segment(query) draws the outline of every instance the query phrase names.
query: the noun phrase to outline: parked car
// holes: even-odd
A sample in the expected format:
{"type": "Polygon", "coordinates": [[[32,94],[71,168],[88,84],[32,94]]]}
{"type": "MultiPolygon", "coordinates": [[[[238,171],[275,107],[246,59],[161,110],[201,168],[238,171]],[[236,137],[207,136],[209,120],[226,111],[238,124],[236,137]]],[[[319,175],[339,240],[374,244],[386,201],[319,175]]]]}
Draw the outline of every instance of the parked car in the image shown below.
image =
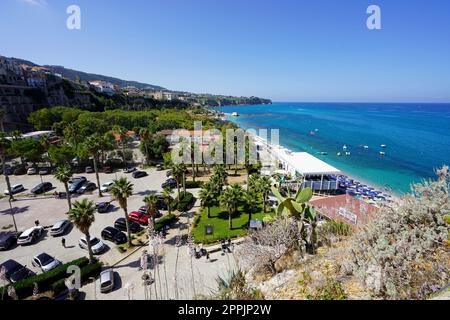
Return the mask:
{"type": "Polygon", "coordinates": [[[162,171],[163,167],[163,165],[159,164],[157,165],[156,166],[156,171],[162,171]]]}
{"type": "Polygon", "coordinates": [[[113,172],[113,170],[111,166],[106,166],[103,168],[103,172],[106,174],[114,173],[113,172]]]}
{"type": "Polygon", "coordinates": [[[148,175],[147,172],[143,171],[136,171],[132,173],[132,177],[135,178],[135,179],[144,177],[148,175]]]}
{"type": "Polygon", "coordinates": [[[17,241],[17,244],[22,245],[30,244],[34,243],[42,236],[44,232],[44,228],[41,226],[35,226],[25,231],[21,234],[20,235],[17,241]]]}
{"type": "Polygon", "coordinates": [[[113,207],[110,202],[98,202],[100,203],[96,203],[96,205],[98,213],[105,213],[109,212],[109,210],[113,207]]]}
{"type": "Polygon", "coordinates": [[[85,182],[77,191],[78,194],[83,194],[87,192],[90,192],[96,190],[97,187],[95,183],[91,182],[87,181],[89,182],[85,182]]]}
{"type": "Polygon", "coordinates": [[[77,176],[79,177],[74,177],[68,181],[70,182],[68,183],[73,184],[74,182],[81,181],[86,182],[87,180],[87,178],[83,176],[77,176]]]}
{"type": "Polygon", "coordinates": [[[105,182],[107,183],[103,183],[100,189],[101,189],[102,192],[107,192],[111,190],[114,185],[114,182],[105,182]]]}
{"type": "Polygon", "coordinates": [[[132,221],[134,221],[142,225],[148,225],[149,217],[149,216],[141,212],[137,211],[132,211],[128,216],[128,218],[132,221]]]}
{"type": "Polygon", "coordinates": [[[3,173],[2,171],[2,174],[7,175],[8,175],[8,176],[13,174],[14,171],[13,168],[9,167],[7,167],[3,173]]]}
{"type": "Polygon", "coordinates": [[[100,275],[100,289],[101,293],[106,293],[111,291],[114,287],[114,274],[113,269],[109,269],[102,271],[100,275]]]}
{"type": "Polygon", "coordinates": [[[68,220],[64,219],[57,222],[53,225],[50,231],[50,235],[54,237],[57,236],[59,236],[65,234],[65,233],[71,225],[71,222],[68,220]]]}
{"type": "MultiPolygon", "coordinates": [[[[92,251],[94,254],[98,254],[104,251],[106,247],[105,248],[105,244],[102,241],[95,237],[92,237],[90,240],[91,247],[92,251]]],[[[80,237],[79,244],[80,248],[87,250],[88,248],[85,234],[80,237]]]]}
{"type": "Polygon", "coordinates": [[[16,175],[25,175],[26,173],[26,169],[23,167],[18,167],[14,169],[13,174],[16,175]]]}
{"type": "MultiPolygon", "coordinates": [[[[127,230],[126,226],[126,222],[125,218],[120,218],[115,221],[114,226],[118,230],[126,232],[127,230]]],[[[140,224],[134,221],[128,220],[130,231],[132,233],[136,233],[140,231],[141,229],[141,228],[140,224]]]]}
{"type": "Polygon", "coordinates": [[[17,261],[10,259],[1,264],[0,265],[0,269],[4,268],[5,272],[5,276],[7,280],[13,283],[22,280],[31,276],[35,275],[32,271],[28,269],[24,266],[17,262],[17,261]]]}
{"type": "Polygon", "coordinates": [[[124,171],[122,172],[127,173],[132,173],[136,171],[138,169],[135,167],[128,167],[122,170],[124,171]]]}
{"type": "MultiPolygon", "coordinates": [[[[147,210],[148,206],[146,205],[142,206],[141,206],[138,211],[141,213],[146,214],[147,214],[147,210]]],[[[163,214],[158,210],[157,210],[155,214],[156,219],[157,218],[162,217],[163,214]]]]}
{"type": "Polygon", "coordinates": [[[63,264],[62,263],[62,262],[52,257],[46,253],[40,253],[33,258],[32,262],[33,266],[38,267],[44,272],[50,271],[51,270],[63,264]]]}
{"type": "Polygon", "coordinates": [[[177,186],[177,182],[176,179],[172,178],[170,178],[164,182],[161,186],[164,190],[166,188],[170,188],[172,189],[176,187],[177,186]]]}
{"type": "Polygon", "coordinates": [[[37,169],[32,167],[27,170],[27,175],[36,175],[37,173],[37,169]]]}
{"type": "Polygon", "coordinates": [[[51,170],[48,168],[41,168],[39,171],[39,175],[46,175],[50,174],[51,170]]]}
{"type": "Polygon", "coordinates": [[[89,174],[90,173],[94,173],[94,169],[90,166],[88,166],[85,168],[85,172],[89,174]]]}
{"type": "Polygon", "coordinates": [[[101,235],[102,239],[111,241],[119,245],[127,242],[127,236],[122,232],[118,229],[111,227],[106,227],[106,228],[102,230],[101,235]]]}
{"type": "MultiPolygon", "coordinates": [[[[19,184],[11,186],[11,192],[13,195],[24,191],[25,189],[22,184],[19,184]]],[[[4,190],[4,194],[7,195],[9,195],[9,191],[8,190],[4,190]]]]}
{"type": "Polygon", "coordinates": [[[76,180],[75,180],[70,184],[69,188],[69,192],[72,193],[76,193],[86,182],[86,180],[80,179],[76,180]]]}
{"type": "Polygon", "coordinates": [[[17,241],[17,233],[15,232],[1,232],[0,235],[0,250],[7,250],[11,248],[17,241]]]}
{"type": "Polygon", "coordinates": [[[34,194],[42,194],[46,192],[51,190],[53,187],[53,185],[49,182],[44,182],[39,184],[30,191],[34,194]]]}

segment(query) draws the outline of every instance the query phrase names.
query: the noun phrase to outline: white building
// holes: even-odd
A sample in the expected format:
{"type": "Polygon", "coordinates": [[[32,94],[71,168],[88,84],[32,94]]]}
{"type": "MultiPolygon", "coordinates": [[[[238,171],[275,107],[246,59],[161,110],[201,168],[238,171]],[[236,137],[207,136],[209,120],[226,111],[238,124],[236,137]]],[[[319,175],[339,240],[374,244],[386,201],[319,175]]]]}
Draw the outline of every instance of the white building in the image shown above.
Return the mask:
{"type": "Polygon", "coordinates": [[[116,93],[115,86],[111,83],[104,81],[92,81],[88,83],[99,93],[104,93],[109,95],[113,95],[116,93]]]}

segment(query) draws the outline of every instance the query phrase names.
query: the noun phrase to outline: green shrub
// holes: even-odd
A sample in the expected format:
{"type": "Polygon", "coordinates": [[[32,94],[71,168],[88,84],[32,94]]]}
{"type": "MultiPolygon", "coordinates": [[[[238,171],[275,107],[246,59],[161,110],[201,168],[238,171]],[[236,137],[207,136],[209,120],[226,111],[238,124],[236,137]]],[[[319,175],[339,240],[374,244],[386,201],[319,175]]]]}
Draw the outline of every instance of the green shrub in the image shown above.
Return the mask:
{"type": "MultiPolygon", "coordinates": [[[[88,264],[88,265],[81,268],[81,283],[84,283],[88,281],[90,277],[96,277],[100,274],[102,266],[102,262],[96,262],[92,264],[88,264]]],[[[51,290],[57,295],[64,291],[66,289],[65,280],[68,278],[64,278],[54,282],[51,286],[51,290]]]]}
{"type": "Polygon", "coordinates": [[[178,217],[172,214],[163,217],[156,222],[155,225],[155,230],[159,231],[167,225],[171,224],[177,221],[178,219],[178,217]]]}
{"type": "Polygon", "coordinates": [[[185,211],[189,210],[191,205],[195,200],[195,199],[192,193],[186,192],[187,193],[181,192],[180,195],[180,200],[178,203],[178,199],[175,199],[173,204],[172,207],[180,211],[185,211]]]}
{"type": "Polygon", "coordinates": [[[0,292],[7,292],[7,288],[11,286],[15,289],[17,296],[21,299],[25,298],[33,294],[34,283],[37,283],[40,292],[42,292],[51,289],[51,286],[60,279],[64,279],[67,275],[67,268],[72,265],[77,266],[81,268],[87,265],[90,261],[85,257],[83,257],[68,263],[60,266],[52,270],[17,282],[11,285],[6,286],[0,289],[0,292]]]}
{"type": "Polygon", "coordinates": [[[346,295],[341,283],[341,282],[327,277],[326,283],[322,286],[316,289],[313,294],[305,295],[308,300],[346,300],[346,295]]]}
{"type": "Polygon", "coordinates": [[[188,189],[201,188],[204,184],[204,182],[202,181],[186,181],[186,188],[188,189]]]}

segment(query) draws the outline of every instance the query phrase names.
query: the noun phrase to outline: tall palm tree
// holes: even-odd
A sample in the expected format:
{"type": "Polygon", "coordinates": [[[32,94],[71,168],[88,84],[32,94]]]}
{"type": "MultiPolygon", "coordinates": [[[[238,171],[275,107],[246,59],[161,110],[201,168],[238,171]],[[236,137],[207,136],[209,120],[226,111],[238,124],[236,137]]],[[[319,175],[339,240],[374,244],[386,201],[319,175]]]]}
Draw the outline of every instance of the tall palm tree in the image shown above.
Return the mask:
{"type": "Polygon", "coordinates": [[[172,194],[173,193],[171,189],[169,188],[164,188],[162,195],[164,199],[165,203],[167,205],[169,216],[171,213],[171,205],[173,201],[172,194]]]}
{"type": "Polygon", "coordinates": [[[59,181],[64,184],[65,190],[66,192],[69,211],[72,209],[71,198],[71,196],[69,190],[68,183],[72,176],[72,171],[70,166],[68,165],[58,166],[54,174],[55,178],[59,181]]]}
{"type": "Polygon", "coordinates": [[[151,133],[149,129],[147,128],[141,128],[139,132],[139,134],[140,138],[145,150],[146,163],[149,164],[149,150],[148,146],[150,141],[151,135],[151,133]]]}
{"type": "Polygon", "coordinates": [[[214,168],[214,176],[217,176],[219,179],[222,185],[223,186],[227,185],[227,178],[228,174],[224,165],[216,165],[214,168]]]}
{"type": "Polygon", "coordinates": [[[94,203],[85,198],[81,201],[77,201],[73,204],[73,208],[69,212],[69,220],[73,222],[76,227],[85,235],[89,254],[89,259],[90,263],[94,263],[93,253],[91,247],[90,235],[89,230],[95,219],[94,213],[96,212],[96,207],[94,203]]]}
{"type": "Polygon", "coordinates": [[[256,212],[259,203],[258,196],[255,190],[251,189],[244,192],[244,197],[246,209],[248,213],[249,217],[248,222],[249,226],[252,219],[252,213],[256,212]]]}
{"type": "Polygon", "coordinates": [[[99,197],[102,197],[101,186],[99,177],[98,162],[102,145],[102,137],[97,133],[95,133],[87,138],[83,145],[88,154],[93,157],[94,170],[95,172],[97,183],[98,189],[98,193],[99,197]]]}
{"type": "Polygon", "coordinates": [[[237,184],[233,184],[225,190],[223,194],[220,199],[220,202],[222,206],[228,210],[229,216],[229,230],[232,230],[232,216],[236,214],[237,212],[239,203],[242,201],[243,195],[243,189],[241,185],[237,184]]]}
{"type": "Polygon", "coordinates": [[[266,176],[261,176],[258,183],[258,188],[263,198],[263,211],[265,214],[266,210],[266,204],[268,195],[271,190],[271,181],[270,177],[266,176]]]}
{"type": "Polygon", "coordinates": [[[110,193],[119,203],[120,207],[123,209],[125,217],[127,231],[128,239],[128,243],[130,246],[132,245],[131,240],[131,235],[129,225],[128,215],[127,208],[127,199],[132,195],[133,191],[133,183],[129,182],[127,178],[123,177],[115,181],[110,193]]]}
{"type": "Polygon", "coordinates": [[[210,210],[211,207],[214,203],[214,201],[216,197],[216,191],[214,186],[210,183],[205,183],[199,193],[199,197],[201,201],[201,205],[205,208],[207,208],[207,217],[211,219],[210,210]]]}
{"type": "Polygon", "coordinates": [[[6,157],[10,151],[11,143],[11,141],[6,138],[6,134],[4,132],[0,132],[0,159],[2,163],[2,168],[6,183],[10,201],[14,200],[14,199],[11,188],[9,177],[6,173],[6,157]]]}
{"type": "Polygon", "coordinates": [[[154,228],[155,224],[155,215],[156,217],[158,199],[156,195],[154,194],[153,194],[146,196],[143,200],[147,207],[147,213],[151,218],[153,226],[154,228]]]}
{"type": "Polygon", "coordinates": [[[176,181],[177,185],[177,195],[178,203],[180,200],[180,184],[182,180],[183,175],[182,170],[182,168],[180,164],[172,164],[171,167],[172,174],[176,181]]]}

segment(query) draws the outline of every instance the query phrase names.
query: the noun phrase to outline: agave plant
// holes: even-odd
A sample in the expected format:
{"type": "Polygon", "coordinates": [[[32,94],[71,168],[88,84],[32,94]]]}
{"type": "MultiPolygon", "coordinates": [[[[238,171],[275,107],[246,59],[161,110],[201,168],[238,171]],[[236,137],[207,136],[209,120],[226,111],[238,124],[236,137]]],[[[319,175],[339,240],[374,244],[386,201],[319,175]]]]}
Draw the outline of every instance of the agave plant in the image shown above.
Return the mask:
{"type": "MultiPolygon", "coordinates": [[[[312,199],[313,194],[313,190],[310,188],[299,189],[294,197],[292,197],[288,189],[288,197],[284,197],[277,188],[272,187],[272,192],[277,198],[279,202],[277,210],[277,217],[292,217],[296,219],[301,236],[307,251],[314,254],[316,249],[317,237],[316,229],[318,221],[318,217],[314,208],[307,203],[312,199]]],[[[274,217],[266,216],[264,220],[266,223],[274,220],[274,217]]]]}

